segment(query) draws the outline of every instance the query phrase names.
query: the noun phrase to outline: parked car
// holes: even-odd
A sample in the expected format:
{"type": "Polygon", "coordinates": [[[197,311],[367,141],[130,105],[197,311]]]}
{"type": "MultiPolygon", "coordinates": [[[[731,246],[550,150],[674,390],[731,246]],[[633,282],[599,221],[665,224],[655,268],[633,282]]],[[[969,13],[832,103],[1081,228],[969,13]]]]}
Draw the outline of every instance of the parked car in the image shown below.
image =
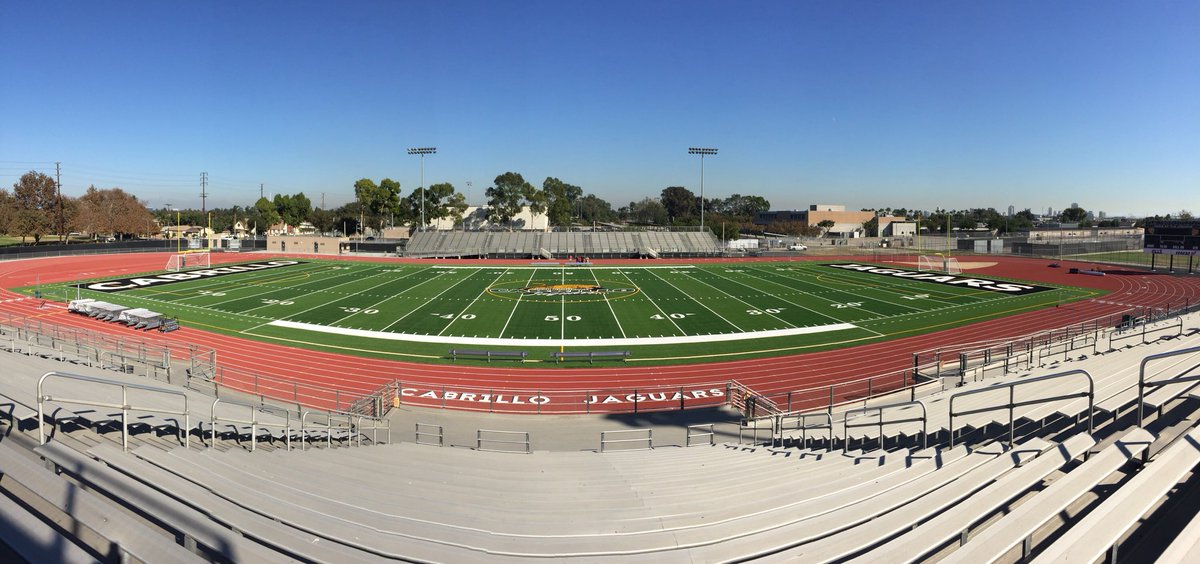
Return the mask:
{"type": "Polygon", "coordinates": [[[789,245],[788,250],[795,251],[804,251],[808,249],[807,245],[799,244],[795,244],[789,245]]]}

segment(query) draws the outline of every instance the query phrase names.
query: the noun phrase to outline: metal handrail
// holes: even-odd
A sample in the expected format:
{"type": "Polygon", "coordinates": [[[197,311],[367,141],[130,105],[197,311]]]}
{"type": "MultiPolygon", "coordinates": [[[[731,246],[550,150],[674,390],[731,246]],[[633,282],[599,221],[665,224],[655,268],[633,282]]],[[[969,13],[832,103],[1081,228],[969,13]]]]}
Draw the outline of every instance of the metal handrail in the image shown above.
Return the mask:
{"type": "Polygon", "coordinates": [[[302,412],[300,420],[302,440],[301,441],[301,451],[305,450],[307,442],[307,420],[310,414],[326,415],[326,423],[324,426],[318,425],[314,425],[318,428],[325,429],[327,438],[327,448],[332,448],[333,429],[344,429],[349,433],[352,429],[352,422],[350,416],[335,412],[331,412],[316,410],[307,410],[302,412]],[[333,423],[335,419],[341,419],[345,421],[345,425],[340,425],[335,427],[333,423]]]}
{"type": "Polygon", "coordinates": [[[883,429],[885,425],[913,422],[922,422],[922,448],[928,448],[928,415],[926,407],[922,401],[911,401],[898,403],[860,408],[846,411],[843,417],[843,452],[847,452],[850,439],[848,428],[873,427],[877,426],[879,430],[880,448],[883,444],[883,429]],[[884,421],[884,410],[905,408],[914,406],[920,407],[922,416],[884,421]],[[877,422],[867,423],[851,423],[850,419],[853,414],[861,413],[865,415],[873,411],[877,412],[877,422]]]}
{"type": "Polygon", "coordinates": [[[795,428],[801,430],[801,444],[802,448],[807,448],[808,442],[807,430],[826,429],[829,431],[829,438],[828,449],[832,451],[833,445],[833,417],[829,410],[821,410],[794,414],[790,415],[784,415],[781,419],[781,432],[783,426],[782,419],[789,417],[797,418],[798,426],[795,428]],[[806,420],[811,417],[825,418],[825,423],[820,425],[809,425],[806,420]]]}
{"type": "Polygon", "coordinates": [[[530,433],[523,431],[508,431],[500,430],[478,429],[476,435],[476,449],[480,451],[501,452],[517,452],[509,450],[484,448],[484,443],[489,443],[501,445],[510,444],[524,445],[524,453],[529,454],[532,452],[531,448],[530,433]],[[484,433],[493,434],[497,434],[509,436],[522,436],[520,440],[495,439],[485,437],[484,433]]]}
{"type": "Polygon", "coordinates": [[[1086,370],[1077,369],[1006,383],[1000,383],[987,388],[961,392],[951,395],[948,403],[949,419],[948,427],[950,448],[954,446],[954,417],[1007,409],[1009,414],[1009,445],[1013,446],[1015,439],[1015,408],[1030,405],[1035,405],[1060,400],[1087,397],[1089,401],[1087,415],[1089,435],[1093,432],[1094,390],[1094,379],[1086,370]],[[1014,399],[1016,387],[1077,375],[1082,375],[1088,379],[1088,391],[1018,402],[1014,399]],[[954,408],[955,400],[968,396],[993,392],[1007,388],[1009,392],[1008,404],[994,405],[956,413],[954,408]]]}
{"type": "Polygon", "coordinates": [[[362,447],[363,430],[371,430],[371,440],[372,444],[379,444],[376,432],[380,429],[386,430],[386,443],[391,445],[391,423],[390,419],[379,417],[375,417],[361,414],[345,413],[345,415],[352,417],[357,423],[352,425],[352,431],[354,431],[358,446],[362,447]],[[364,426],[363,422],[370,422],[370,426],[364,426]]]}
{"type": "Polygon", "coordinates": [[[780,429],[783,415],[771,415],[753,418],[748,420],[743,419],[739,425],[738,440],[738,444],[743,444],[744,432],[748,429],[752,429],[753,442],[759,441],[759,421],[765,420],[770,422],[771,442],[775,443],[777,432],[781,432],[780,429]],[[747,423],[753,423],[753,426],[747,423]]]}
{"type": "Polygon", "coordinates": [[[653,449],[653,428],[649,429],[635,429],[604,431],[601,432],[600,446],[600,453],[605,452],[606,448],[609,443],[630,443],[632,442],[645,443],[645,447],[638,449],[625,449],[628,450],[649,450],[653,449]],[[628,433],[646,433],[646,437],[640,437],[625,439],[609,439],[608,434],[626,434],[628,433]]]}
{"type": "Polygon", "coordinates": [[[135,411],[179,415],[185,419],[182,429],[176,424],[177,431],[183,432],[185,449],[190,448],[190,415],[187,395],[181,391],[90,376],[52,371],[44,374],[38,379],[37,388],[39,439],[41,445],[46,443],[44,411],[45,402],[66,403],[98,407],[117,408],[121,409],[122,447],[124,451],[128,451],[128,437],[129,411],[135,411]],[[115,404],[88,399],[54,397],[43,393],[45,381],[51,377],[55,377],[121,387],[121,404],[115,404]],[[179,411],[130,405],[128,395],[130,389],[141,390],[175,396],[183,398],[183,409],[179,411]]]}
{"type": "Polygon", "coordinates": [[[1200,365],[1194,365],[1181,373],[1165,379],[1147,382],[1146,377],[1146,366],[1153,361],[1178,356],[1200,353],[1200,346],[1191,348],[1150,355],[1142,359],[1139,369],[1138,398],[1136,406],[1138,423],[1139,427],[1143,426],[1145,389],[1149,387],[1160,387],[1175,383],[1180,383],[1192,381],[1200,381],[1200,375],[1183,376],[1200,365]]]}
{"type": "Polygon", "coordinates": [[[436,437],[437,441],[436,446],[440,447],[444,446],[444,431],[441,425],[423,423],[417,422],[415,425],[415,441],[417,444],[432,445],[436,443],[422,441],[424,437],[436,437]],[[436,433],[421,430],[424,428],[436,428],[436,433]]]}
{"type": "Polygon", "coordinates": [[[691,425],[687,426],[686,431],[685,447],[689,447],[693,446],[692,439],[698,437],[708,437],[708,443],[710,446],[715,445],[715,439],[714,424],[709,424],[691,425]],[[693,430],[701,430],[707,428],[707,432],[699,432],[693,433],[693,430]]]}
{"type": "Polygon", "coordinates": [[[208,446],[214,446],[217,436],[217,422],[240,424],[250,424],[251,452],[255,451],[257,442],[257,431],[259,427],[276,427],[285,429],[286,450],[291,450],[291,421],[290,412],[285,409],[267,405],[247,403],[217,398],[212,403],[210,409],[210,423],[213,445],[208,446]],[[216,413],[217,405],[221,403],[249,408],[251,416],[250,420],[244,420],[227,417],[218,417],[216,413]],[[256,415],[260,412],[284,413],[285,424],[263,422],[259,421],[256,415]]]}
{"type": "Polygon", "coordinates": [[[1145,337],[1149,334],[1169,330],[1175,330],[1175,336],[1182,335],[1184,323],[1182,317],[1178,317],[1168,325],[1147,329],[1152,322],[1147,320],[1140,324],[1142,329],[1140,333],[1133,331],[1128,334],[1115,336],[1111,332],[1109,336],[1109,348],[1112,349],[1114,341],[1123,340],[1138,337],[1141,339],[1141,344],[1147,344],[1153,341],[1147,341],[1145,337]]]}

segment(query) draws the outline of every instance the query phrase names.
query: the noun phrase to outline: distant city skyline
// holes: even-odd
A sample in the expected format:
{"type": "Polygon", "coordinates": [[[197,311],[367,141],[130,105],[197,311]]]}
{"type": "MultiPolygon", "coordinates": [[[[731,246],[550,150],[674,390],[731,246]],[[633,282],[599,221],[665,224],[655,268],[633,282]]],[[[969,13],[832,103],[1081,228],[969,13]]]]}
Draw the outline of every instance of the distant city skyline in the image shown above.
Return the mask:
{"type": "Polygon", "coordinates": [[[251,204],[259,193],[304,194],[331,207],[350,201],[357,178],[398,179],[406,196],[420,185],[419,159],[404,153],[407,147],[437,146],[439,151],[425,160],[425,183],[450,182],[478,206],[496,175],[512,170],[536,185],[553,175],[619,207],[675,185],[700,192],[700,166],[688,147],[720,147],[705,163],[704,195],[760,194],[782,211],[824,201],[862,207],[1062,209],[1071,201],[1112,216],[1162,214],[1200,207],[1200,54],[1195,38],[1200,4],[1171,2],[833,3],[612,2],[597,4],[535,1],[522,3],[281,2],[173,4],[134,0],[126,3],[0,3],[0,75],[8,87],[0,90],[0,185],[7,188],[29,169],[50,173],[61,160],[64,194],[80,196],[90,185],[125,188],[157,208],[164,204],[200,208],[200,173],[208,172],[208,208],[251,204]]]}

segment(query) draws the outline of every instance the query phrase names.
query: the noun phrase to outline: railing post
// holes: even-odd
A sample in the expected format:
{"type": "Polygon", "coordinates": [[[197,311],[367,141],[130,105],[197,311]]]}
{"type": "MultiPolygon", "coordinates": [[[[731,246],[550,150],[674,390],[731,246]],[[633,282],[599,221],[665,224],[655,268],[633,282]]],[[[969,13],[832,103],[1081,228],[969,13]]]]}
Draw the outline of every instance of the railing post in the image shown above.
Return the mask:
{"type": "Polygon", "coordinates": [[[128,452],[128,426],[129,406],[127,390],[127,386],[121,385],[122,395],[122,405],[121,409],[122,413],[122,444],[124,452],[128,452]]]}
{"type": "MultiPolygon", "coordinates": [[[[679,388],[680,402],[680,410],[684,410],[685,408],[685,401],[684,390],[682,386],[679,388]]],[[[636,395],[635,398],[636,400],[636,395]]]]}
{"type": "Polygon", "coordinates": [[[634,403],[634,414],[638,413],[638,392],[637,388],[634,388],[633,393],[634,391],[634,397],[633,395],[634,400],[633,405],[634,403]]]}
{"type": "Polygon", "coordinates": [[[787,412],[791,413],[792,409],[792,393],[790,390],[787,394],[787,412]]]}

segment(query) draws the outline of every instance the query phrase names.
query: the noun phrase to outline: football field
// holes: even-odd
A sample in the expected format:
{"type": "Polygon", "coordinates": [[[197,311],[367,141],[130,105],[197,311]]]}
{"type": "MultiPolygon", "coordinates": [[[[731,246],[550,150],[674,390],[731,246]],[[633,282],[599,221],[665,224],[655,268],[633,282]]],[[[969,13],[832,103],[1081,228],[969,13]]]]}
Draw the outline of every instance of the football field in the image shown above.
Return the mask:
{"type": "Polygon", "coordinates": [[[1033,284],[990,277],[920,272],[909,266],[847,262],[747,262],[694,265],[617,266],[536,264],[514,265],[411,264],[282,259],[171,273],[154,273],[125,279],[80,281],[51,291],[151,310],[178,317],[182,325],[292,345],[391,358],[444,359],[450,349],[529,351],[529,359],[546,361],[554,351],[624,350],[632,353],[631,361],[660,363],[770,355],[848,345],[937,330],[1095,296],[1094,290],[1033,284]]]}

